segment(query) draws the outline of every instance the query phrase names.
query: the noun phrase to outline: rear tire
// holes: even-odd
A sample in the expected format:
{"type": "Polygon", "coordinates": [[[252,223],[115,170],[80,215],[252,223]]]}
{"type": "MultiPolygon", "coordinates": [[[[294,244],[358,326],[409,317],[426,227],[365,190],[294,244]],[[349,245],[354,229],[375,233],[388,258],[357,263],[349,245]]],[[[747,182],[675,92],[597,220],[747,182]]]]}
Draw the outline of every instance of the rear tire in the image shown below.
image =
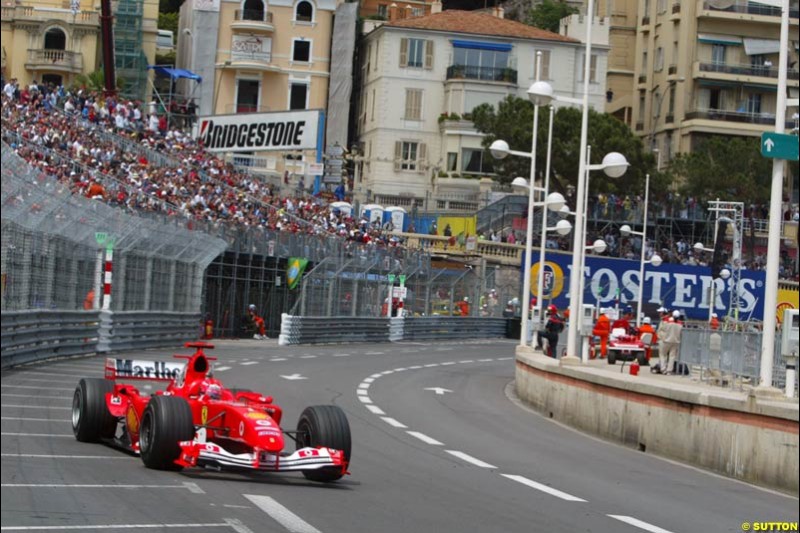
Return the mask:
{"type": "Polygon", "coordinates": [[[611,350],[609,350],[607,360],[609,365],[615,365],[617,356],[615,351],[611,350]]]}
{"type": "MultiPolygon", "coordinates": [[[[297,429],[297,448],[322,446],[342,451],[346,461],[349,465],[351,450],[351,435],[348,421],[344,412],[338,406],[330,405],[308,406],[302,413],[299,419],[297,429]]],[[[338,467],[328,467],[314,470],[303,471],[304,476],[309,480],[321,482],[331,482],[340,479],[343,475],[342,469],[338,467]]]]}
{"type": "Polygon", "coordinates": [[[178,442],[193,440],[195,433],[191,408],[184,398],[173,396],[163,396],[159,395],[152,398],[145,409],[140,426],[139,441],[142,460],[146,467],[161,470],[179,470],[183,468],[174,461],[180,457],[181,450],[178,442]]]}
{"type": "Polygon", "coordinates": [[[114,391],[114,383],[105,379],[93,378],[84,378],[79,381],[73,396],[72,411],[72,422],[74,437],[81,442],[97,442],[102,439],[114,437],[117,421],[116,417],[111,415],[106,405],[106,394],[114,391]]]}
{"type": "Polygon", "coordinates": [[[646,366],[649,364],[645,352],[640,352],[639,354],[638,352],[636,357],[640,366],[646,366]]]}

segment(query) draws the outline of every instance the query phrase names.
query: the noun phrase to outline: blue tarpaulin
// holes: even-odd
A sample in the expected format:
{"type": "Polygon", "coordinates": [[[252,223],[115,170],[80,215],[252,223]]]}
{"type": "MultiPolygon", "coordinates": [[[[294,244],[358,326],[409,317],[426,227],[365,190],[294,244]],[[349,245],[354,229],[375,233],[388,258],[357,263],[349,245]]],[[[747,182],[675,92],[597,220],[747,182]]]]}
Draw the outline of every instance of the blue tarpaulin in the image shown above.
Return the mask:
{"type": "Polygon", "coordinates": [[[153,70],[160,74],[166,75],[174,79],[179,79],[183,78],[201,82],[202,80],[201,76],[184,69],[180,69],[156,65],[149,65],[148,68],[153,70]]]}

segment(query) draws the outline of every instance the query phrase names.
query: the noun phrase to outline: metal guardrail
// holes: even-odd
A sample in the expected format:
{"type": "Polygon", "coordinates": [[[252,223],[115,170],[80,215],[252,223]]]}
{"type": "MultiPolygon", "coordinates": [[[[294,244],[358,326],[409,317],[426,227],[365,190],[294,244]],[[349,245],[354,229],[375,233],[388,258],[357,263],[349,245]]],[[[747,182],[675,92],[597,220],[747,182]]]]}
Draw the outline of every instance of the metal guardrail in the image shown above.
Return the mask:
{"type": "Polygon", "coordinates": [[[15,312],[3,312],[0,333],[2,340],[0,352],[1,356],[0,361],[3,369],[40,360],[97,352],[99,313],[94,311],[27,310],[15,312]]]}
{"type": "Polygon", "coordinates": [[[162,346],[179,345],[185,341],[196,339],[199,332],[200,314],[190,313],[134,311],[130,312],[100,312],[100,339],[98,343],[98,352],[149,348],[162,346]]]}
{"type": "Polygon", "coordinates": [[[348,342],[393,342],[411,340],[444,340],[494,338],[506,336],[507,320],[503,318],[449,317],[444,316],[392,318],[342,317],[305,317],[283,314],[279,341],[280,345],[333,343],[348,342]]]}

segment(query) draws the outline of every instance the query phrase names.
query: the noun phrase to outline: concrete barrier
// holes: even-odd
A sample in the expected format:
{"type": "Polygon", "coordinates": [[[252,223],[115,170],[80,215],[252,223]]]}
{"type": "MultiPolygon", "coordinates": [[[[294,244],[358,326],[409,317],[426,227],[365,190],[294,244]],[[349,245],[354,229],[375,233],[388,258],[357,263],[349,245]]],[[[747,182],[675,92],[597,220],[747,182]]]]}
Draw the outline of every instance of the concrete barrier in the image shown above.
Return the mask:
{"type": "Polygon", "coordinates": [[[692,383],[667,382],[656,376],[611,373],[607,370],[578,365],[572,366],[544,356],[530,348],[518,347],[516,361],[516,391],[520,398],[545,415],[583,431],[645,451],[711,470],[732,477],[794,494],[798,494],[798,403],[757,397],[751,392],[735,392],[692,383]]]}

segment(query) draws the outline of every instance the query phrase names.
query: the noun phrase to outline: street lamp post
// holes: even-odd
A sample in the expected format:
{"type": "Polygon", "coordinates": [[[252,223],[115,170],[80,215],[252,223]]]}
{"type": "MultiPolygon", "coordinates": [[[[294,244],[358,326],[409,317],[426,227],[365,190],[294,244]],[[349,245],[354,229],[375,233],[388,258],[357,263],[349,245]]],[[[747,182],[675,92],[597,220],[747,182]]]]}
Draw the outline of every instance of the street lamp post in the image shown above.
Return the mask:
{"type": "MultiPolygon", "coordinates": [[[[721,279],[723,282],[731,277],[731,270],[726,268],[722,268],[719,273],[719,278],[714,278],[712,274],[711,284],[709,288],[709,309],[708,320],[710,321],[715,310],[717,290],[716,285],[716,279],[721,279]]],[[[698,242],[693,247],[695,253],[706,252],[713,254],[714,249],[705,247],[702,243],[698,242]]],[[[715,227],[715,243],[717,237],[715,227]]],[[[713,261],[713,255],[712,257],[712,263],[713,261]]]]}

